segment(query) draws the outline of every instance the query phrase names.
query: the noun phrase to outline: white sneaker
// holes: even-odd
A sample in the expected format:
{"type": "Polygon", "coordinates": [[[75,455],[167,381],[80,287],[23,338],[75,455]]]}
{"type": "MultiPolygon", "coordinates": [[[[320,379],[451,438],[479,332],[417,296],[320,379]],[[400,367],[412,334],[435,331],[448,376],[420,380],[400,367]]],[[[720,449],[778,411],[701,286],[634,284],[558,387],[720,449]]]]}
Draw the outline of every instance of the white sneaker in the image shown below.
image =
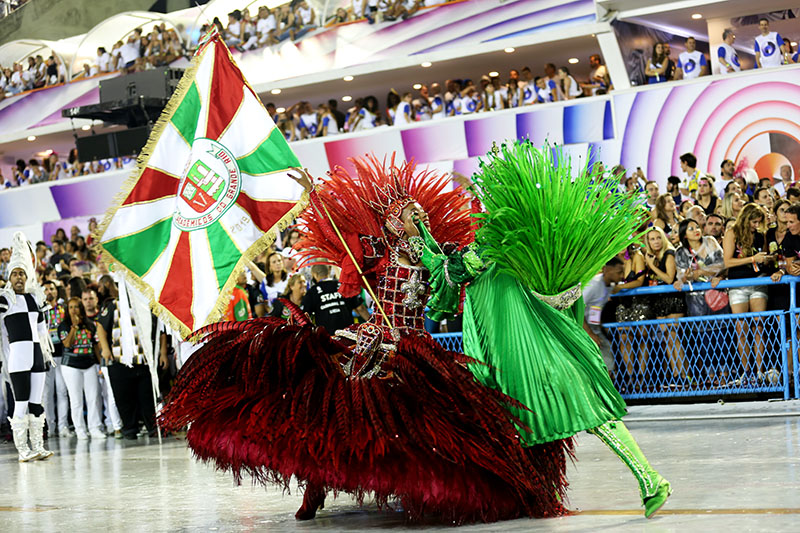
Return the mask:
{"type": "Polygon", "coordinates": [[[59,430],[59,436],[62,437],[68,437],[72,436],[72,434],[68,427],[64,427],[59,430]]]}
{"type": "Polygon", "coordinates": [[[79,440],[87,440],[89,439],[89,435],[85,432],[76,430],[76,435],[79,440]]]}
{"type": "Polygon", "coordinates": [[[105,440],[107,437],[105,433],[99,430],[94,430],[90,431],[91,438],[94,440],[105,440]]]}

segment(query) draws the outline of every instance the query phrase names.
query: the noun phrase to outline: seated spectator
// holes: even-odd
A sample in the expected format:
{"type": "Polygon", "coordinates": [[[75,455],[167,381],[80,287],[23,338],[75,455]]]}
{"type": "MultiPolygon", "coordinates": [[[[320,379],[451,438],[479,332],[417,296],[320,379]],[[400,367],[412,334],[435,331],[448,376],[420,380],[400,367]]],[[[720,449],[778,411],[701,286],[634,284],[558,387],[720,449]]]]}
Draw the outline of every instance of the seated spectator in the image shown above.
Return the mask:
{"type": "Polygon", "coordinates": [[[701,228],[705,228],[706,218],[706,214],[703,208],[698,205],[691,205],[687,211],[685,219],[689,219],[693,220],[698,223],[701,228]]]}
{"type": "Polygon", "coordinates": [[[348,10],[342,7],[336,9],[333,15],[329,16],[326,22],[326,26],[330,26],[347,22],[353,20],[353,18],[348,10]]]}
{"type": "Polygon", "coordinates": [[[737,52],[733,46],[736,37],[732,29],[728,28],[723,31],[722,37],[723,43],[719,46],[717,54],[719,65],[717,74],[724,74],[742,71],[737,52]]]}
{"type": "Polygon", "coordinates": [[[226,44],[230,47],[239,47],[243,43],[242,36],[243,38],[242,15],[240,10],[236,9],[228,14],[228,25],[222,35],[226,44]]]}
{"type": "Polygon", "coordinates": [[[583,92],[580,88],[580,86],[571,74],[567,67],[562,66],[558,70],[558,76],[560,81],[562,93],[567,100],[576,98],[582,96],[583,92]]]}
{"type": "Polygon", "coordinates": [[[259,7],[258,18],[256,22],[256,33],[243,48],[248,49],[252,49],[258,46],[270,46],[279,42],[276,34],[278,26],[275,14],[266,6],[259,7]],[[255,37],[255,43],[252,42],[255,37]]]}
{"type": "Polygon", "coordinates": [[[292,40],[299,39],[313,29],[318,26],[315,10],[310,6],[306,0],[301,0],[296,4],[294,22],[295,31],[292,40]]]}
{"type": "Polygon", "coordinates": [[[781,165],[779,172],[779,180],[776,180],[774,187],[775,191],[782,197],[785,197],[786,191],[791,187],[795,186],[796,183],[793,176],[793,167],[790,165],[781,165]]]}
{"type": "Polygon", "coordinates": [[[707,60],[704,54],[696,49],[696,42],[695,38],[690,36],[686,40],[686,50],[679,55],[675,76],[675,80],[686,79],[694,79],[698,77],[703,76],[708,72],[707,60]]]}
{"type": "Polygon", "coordinates": [[[664,50],[663,43],[658,42],[653,45],[652,55],[645,70],[645,74],[647,77],[647,83],[652,84],[664,82],[668,81],[665,74],[667,67],[667,59],[664,50]]]}
{"type": "Polygon", "coordinates": [[[30,79],[30,75],[27,71],[23,71],[22,65],[18,63],[13,63],[13,71],[10,78],[9,84],[7,88],[8,92],[12,95],[18,94],[28,89],[28,82],[30,79]]]}

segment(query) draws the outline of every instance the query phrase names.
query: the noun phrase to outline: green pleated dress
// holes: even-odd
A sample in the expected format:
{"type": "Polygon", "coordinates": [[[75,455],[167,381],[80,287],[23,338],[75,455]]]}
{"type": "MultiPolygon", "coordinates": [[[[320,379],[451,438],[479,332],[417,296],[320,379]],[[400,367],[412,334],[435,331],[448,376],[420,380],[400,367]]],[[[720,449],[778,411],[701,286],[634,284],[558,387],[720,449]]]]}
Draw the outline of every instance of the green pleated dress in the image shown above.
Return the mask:
{"type": "Polygon", "coordinates": [[[496,273],[493,264],[467,287],[463,326],[464,353],[478,361],[469,368],[480,382],[517,400],[531,410],[511,409],[532,432],[520,432],[525,444],[532,445],[565,438],[623,416],[627,410],[624,401],[612,384],[598,348],[583,329],[583,302],[582,298],[567,311],[558,311],[537,299],[514,278],[502,273],[496,273]]]}

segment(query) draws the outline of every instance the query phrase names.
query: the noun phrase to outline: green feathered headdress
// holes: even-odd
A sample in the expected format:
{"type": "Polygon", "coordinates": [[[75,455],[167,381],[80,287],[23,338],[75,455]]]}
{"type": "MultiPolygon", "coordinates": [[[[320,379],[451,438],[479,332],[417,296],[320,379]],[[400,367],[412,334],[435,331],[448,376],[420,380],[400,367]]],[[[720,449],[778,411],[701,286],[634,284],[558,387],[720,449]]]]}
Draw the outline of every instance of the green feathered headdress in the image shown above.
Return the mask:
{"type": "Polygon", "coordinates": [[[480,172],[474,176],[475,192],[486,212],[474,216],[481,221],[475,237],[485,260],[495,262],[499,270],[512,275],[534,291],[543,295],[555,295],[588,281],[599,272],[606,262],[636,240],[635,233],[646,219],[647,213],[641,207],[641,198],[620,192],[619,179],[594,168],[587,168],[590,157],[578,168],[574,168],[571,159],[565,156],[561,148],[547,145],[539,150],[524,140],[497,147],[480,161],[480,172]]]}

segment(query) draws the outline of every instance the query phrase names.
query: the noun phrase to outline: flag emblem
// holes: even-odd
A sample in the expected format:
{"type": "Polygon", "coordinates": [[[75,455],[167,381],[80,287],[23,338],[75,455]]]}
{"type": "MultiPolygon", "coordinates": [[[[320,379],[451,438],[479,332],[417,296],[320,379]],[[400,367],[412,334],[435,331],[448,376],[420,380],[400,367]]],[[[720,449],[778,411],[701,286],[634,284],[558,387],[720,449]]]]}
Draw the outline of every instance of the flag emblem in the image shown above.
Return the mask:
{"type": "Polygon", "coordinates": [[[306,195],[287,173],[290,168],[301,166],[284,137],[242,75],[218,34],[212,32],[203,42],[158,121],[138,161],[138,167],[99,227],[99,247],[106,262],[125,274],[126,279],[148,297],[154,310],[183,335],[224,318],[237,277],[246,260],[255,258],[275,240],[276,232],[289,224],[305,205],[306,195]]]}
{"type": "Polygon", "coordinates": [[[181,178],[179,189],[179,196],[173,221],[175,226],[187,232],[207,227],[224,215],[237,199],[241,190],[241,180],[239,168],[233,153],[220,143],[210,139],[196,139],[192,149],[192,156],[188,159],[187,169],[181,178]]]}

